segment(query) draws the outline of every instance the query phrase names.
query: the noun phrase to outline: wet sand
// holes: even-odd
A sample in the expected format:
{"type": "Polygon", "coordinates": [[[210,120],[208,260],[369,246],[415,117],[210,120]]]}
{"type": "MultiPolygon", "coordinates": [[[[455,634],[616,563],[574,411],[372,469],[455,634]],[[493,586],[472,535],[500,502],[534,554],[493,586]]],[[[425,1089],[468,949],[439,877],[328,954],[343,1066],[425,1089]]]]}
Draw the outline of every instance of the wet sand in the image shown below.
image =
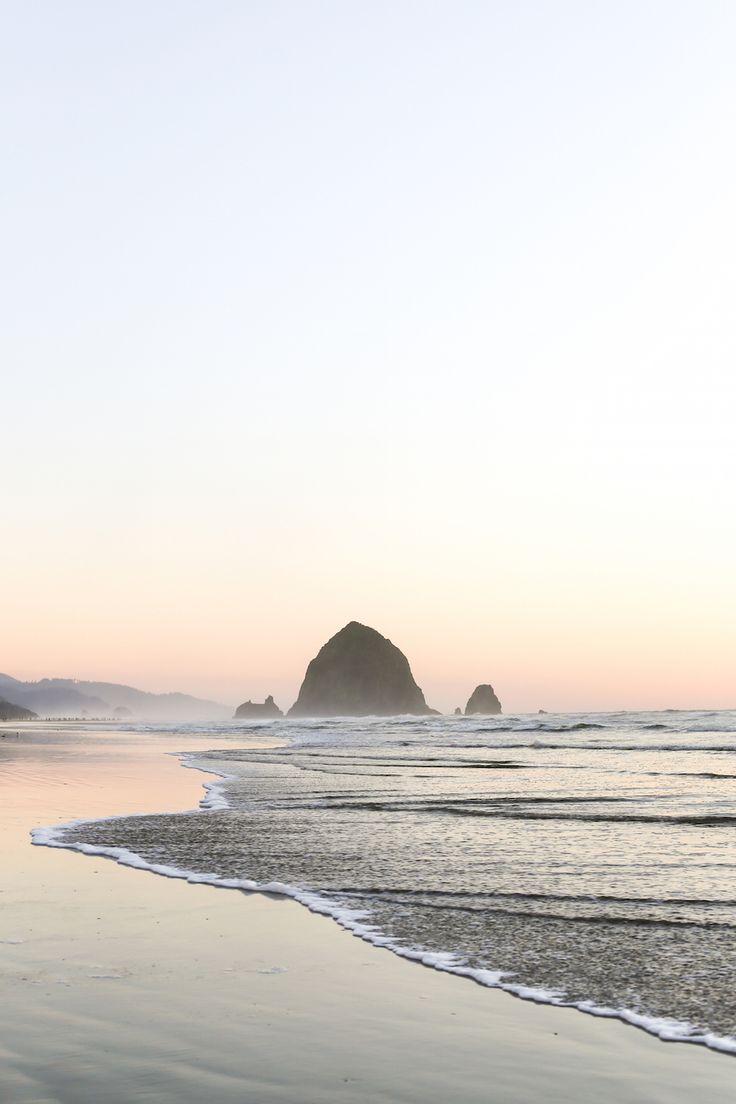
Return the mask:
{"type": "Polygon", "coordinates": [[[30,829],[77,818],[196,807],[206,777],[165,752],[202,750],[213,741],[74,730],[72,726],[3,725],[0,743],[0,838],[3,842],[0,900],[0,1100],[5,1104],[127,1104],[132,1101],[233,1102],[486,1102],[575,1101],[701,1103],[732,1101],[736,1088],[736,1059],[685,1044],[666,1044],[621,1023],[524,1002],[405,961],[366,944],[294,902],[170,880],[101,859],[30,844],[30,829]]]}

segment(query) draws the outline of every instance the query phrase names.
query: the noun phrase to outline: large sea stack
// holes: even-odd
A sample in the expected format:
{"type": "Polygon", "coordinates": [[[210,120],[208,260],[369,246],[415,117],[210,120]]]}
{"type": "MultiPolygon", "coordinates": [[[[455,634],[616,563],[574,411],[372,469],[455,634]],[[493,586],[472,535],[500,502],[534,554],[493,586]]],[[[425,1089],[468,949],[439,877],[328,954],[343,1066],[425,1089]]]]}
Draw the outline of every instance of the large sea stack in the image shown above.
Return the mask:
{"type": "Polygon", "coordinates": [[[488,715],[500,714],[502,711],[501,704],[490,684],[482,684],[476,687],[467,703],[465,710],[465,715],[471,715],[475,714],[488,715]]]}
{"type": "Polygon", "coordinates": [[[266,699],[264,703],[259,703],[248,701],[238,706],[234,715],[234,719],[267,719],[283,717],[283,712],[275,703],[273,697],[269,695],[266,699]]]}
{"type": "Polygon", "coordinates": [[[296,702],[289,712],[289,717],[316,717],[414,714],[425,715],[434,712],[427,705],[422,692],[415,682],[407,659],[398,648],[374,629],[352,621],[326,643],[309,665],[296,702]]]}

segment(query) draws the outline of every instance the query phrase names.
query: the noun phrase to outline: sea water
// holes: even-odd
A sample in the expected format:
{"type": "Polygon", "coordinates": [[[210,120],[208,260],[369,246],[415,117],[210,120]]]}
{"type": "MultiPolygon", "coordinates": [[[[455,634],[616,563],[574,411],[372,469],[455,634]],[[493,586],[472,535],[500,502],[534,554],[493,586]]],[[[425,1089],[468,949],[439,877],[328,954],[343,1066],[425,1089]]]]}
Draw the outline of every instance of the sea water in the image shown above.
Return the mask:
{"type": "Polygon", "coordinates": [[[496,717],[405,717],[235,723],[196,730],[212,736],[213,751],[183,761],[214,774],[199,811],[117,818],[36,831],[34,842],[81,849],[166,874],[243,889],[284,893],[333,918],[365,939],[426,964],[526,997],[626,1020],[667,1039],[701,1043],[736,1053],[736,712],[674,712],[496,717]]]}

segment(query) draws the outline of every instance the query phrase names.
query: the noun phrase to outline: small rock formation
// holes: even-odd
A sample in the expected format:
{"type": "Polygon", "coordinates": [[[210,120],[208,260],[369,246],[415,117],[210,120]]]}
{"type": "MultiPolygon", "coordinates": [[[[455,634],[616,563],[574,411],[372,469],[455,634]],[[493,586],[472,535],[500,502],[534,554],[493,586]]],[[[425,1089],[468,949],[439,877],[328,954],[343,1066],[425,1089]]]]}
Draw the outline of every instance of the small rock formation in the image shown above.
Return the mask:
{"type": "Polygon", "coordinates": [[[462,710],[460,707],[456,707],[454,711],[454,715],[457,716],[461,716],[462,714],[462,710]]]}
{"type": "Polygon", "coordinates": [[[34,712],[16,705],[5,700],[0,700],[0,721],[32,720],[37,719],[38,715],[34,712]]]}
{"type": "Polygon", "coordinates": [[[490,684],[481,684],[475,688],[469,699],[465,709],[465,716],[476,714],[488,715],[499,714],[502,712],[501,704],[490,684]]]}
{"type": "Polygon", "coordinates": [[[407,659],[399,649],[374,629],[353,621],[331,638],[309,664],[297,701],[289,712],[290,717],[360,716],[373,715],[388,716],[402,714],[427,715],[435,712],[428,707],[421,690],[415,682],[407,659]]]}
{"type": "Polygon", "coordinates": [[[274,701],[273,697],[269,694],[264,703],[255,703],[250,700],[238,706],[233,719],[276,718],[283,717],[283,713],[274,701]]]}
{"type": "Polygon", "coordinates": [[[129,718],[133,716],[132,711],[128,707],[124,706],[117,706],[113,711],[115,717],[120,718],[129,718]]]}

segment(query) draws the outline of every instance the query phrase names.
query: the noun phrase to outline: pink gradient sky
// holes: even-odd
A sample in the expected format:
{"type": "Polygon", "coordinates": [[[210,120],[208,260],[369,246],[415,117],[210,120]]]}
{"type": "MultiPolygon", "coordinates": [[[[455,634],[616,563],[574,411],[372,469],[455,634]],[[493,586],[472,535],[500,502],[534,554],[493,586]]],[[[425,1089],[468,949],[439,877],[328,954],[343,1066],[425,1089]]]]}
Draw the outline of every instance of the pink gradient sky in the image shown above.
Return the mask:
{"type": "Polygon", "coordinates": [[[8,95],[4,303],[3,378],[0,670],[24,679],[51,675],[124,681],[153,690],[179,689],[233,703],[271,693],[287,708],[317,647],[351,618],[367,622],[402,647],[431,705],[447,710],[464,703],[476,682],[492,681],[507,710],[736,706],[735,354],[736,248],[733,43],[736,8],[721,3],[624,5],[538,4],[218,5],[216,17],[199,6],[162,2],[154,8],[43,4],[44,18],[17,8],[4,35],[2,72],[8,95]]]}

